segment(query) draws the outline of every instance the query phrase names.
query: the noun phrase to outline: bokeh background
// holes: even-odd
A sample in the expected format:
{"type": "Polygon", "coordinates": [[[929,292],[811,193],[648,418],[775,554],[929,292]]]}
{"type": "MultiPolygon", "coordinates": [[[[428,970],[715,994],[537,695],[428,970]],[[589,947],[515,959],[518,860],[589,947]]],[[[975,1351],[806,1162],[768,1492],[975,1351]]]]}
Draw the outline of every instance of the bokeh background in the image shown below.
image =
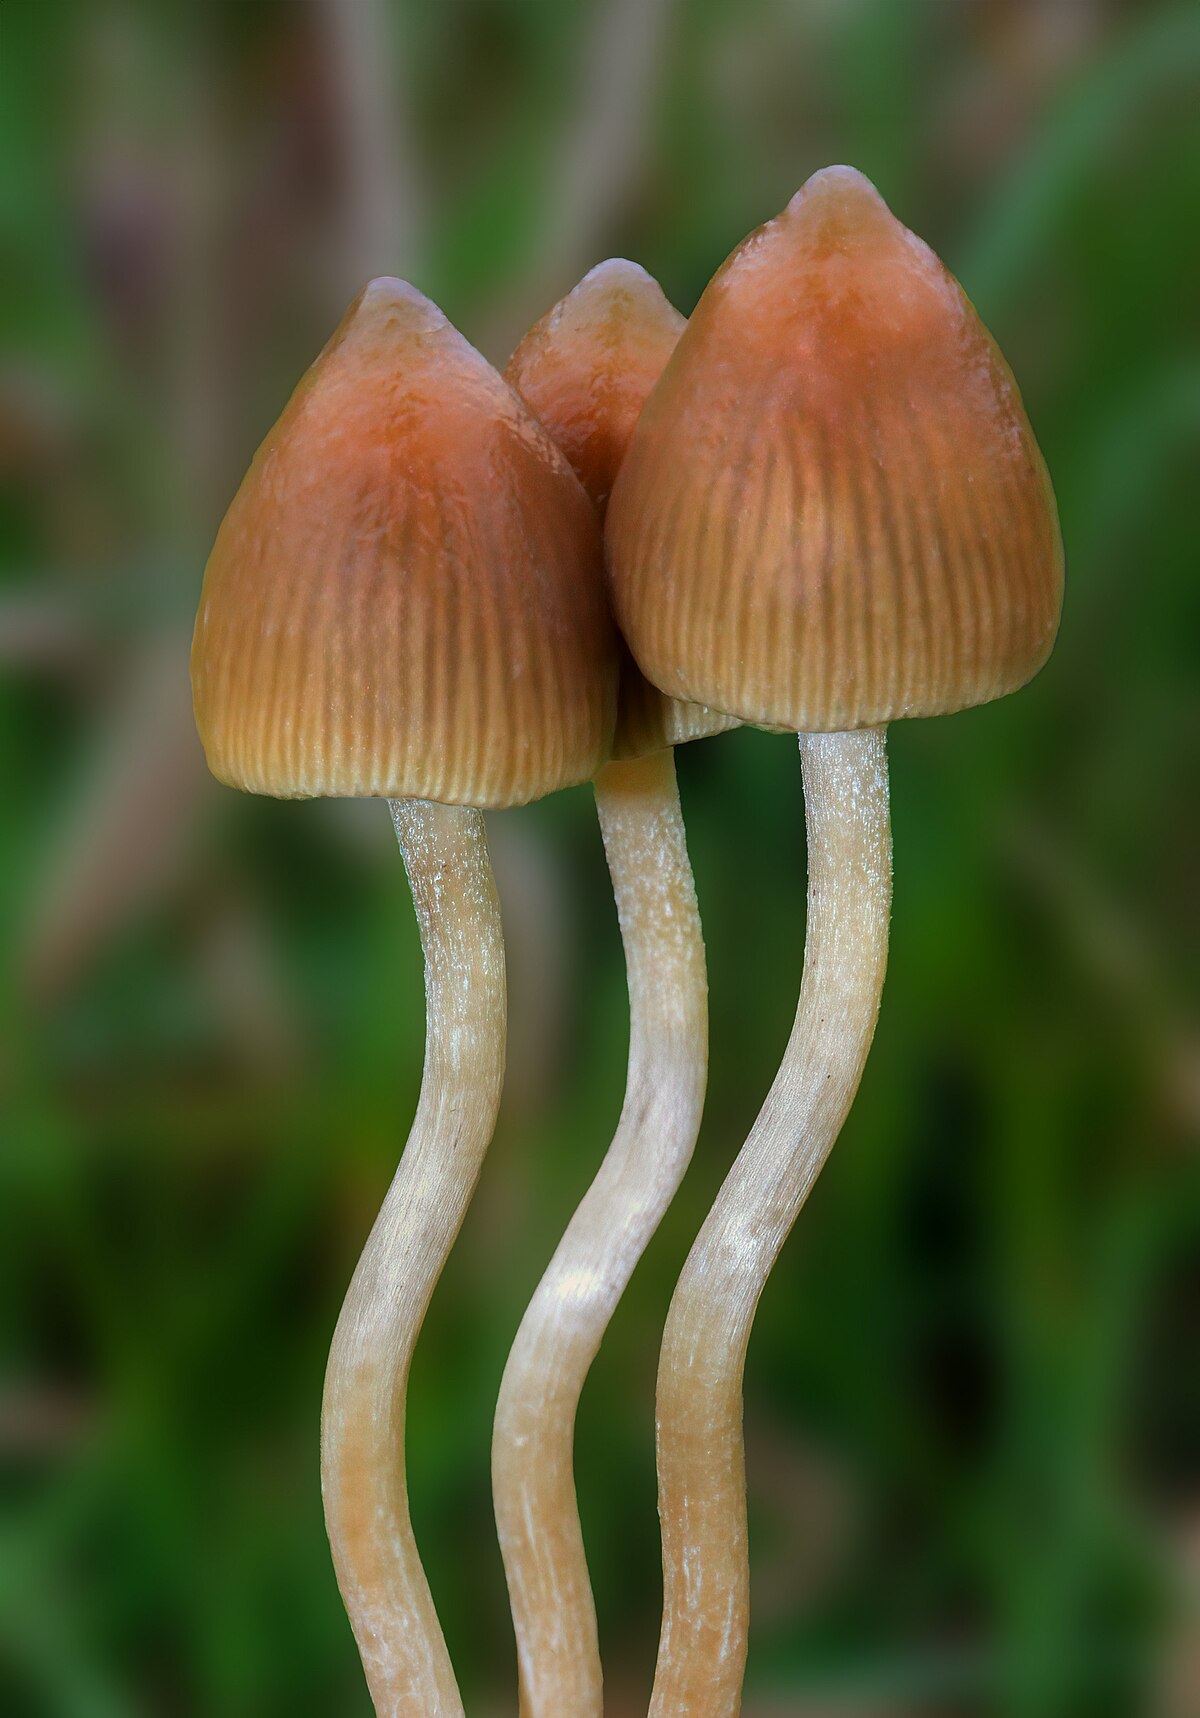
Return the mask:
{"type": "MultiPolygon", "coordinates": [[[[1200,1711],[1200,810],[1200,606],[1197,445],[1200,440],[1200,16],[1193,5],[1107,0],[218,0],[5,0],[0,13],[0,913],[3,1025],[0,1047],[0,1708],[18,1718],[264,1718],[369,1711],[323,1542],[315,1452],[323,1358],[342,1292],[407,1130],[423,1053],[420,953],[387,815],[378,805],[276,804],[237,796],[209,780],[191,728],[186,649],[207,546],[250,455],[362,280],[383,271],[411,277],[495,360],[590,264],[613,252],[638,258],[688,311],[717,263],[821,164],[853,161],[957,272],[1018,374],[1061,501],[1070,579],[1061,645],[1033,687],[986,710],[892,729],[897,901],[888,992],[862,1095],[764,1298],[746,1388],[756,1589],[747,1718],[1187,1715],[1200,1711]]],[[[503,1119],[463,1238],[435,1299],[413,1377],[409,1444],[416,1525],[471,1713],[513,1712],[514,1660],[486,1479],[491,1407],[518,1316],[618,1116],[627,1026],[621,953],[589,792],[492,820],[511,953],[512,1057],[503,1119]]],[[[659,1608],[651,1417],[658,1333],[678,1266],[783,1050],[801,969],[805,869],[798,758],[783,738],[742,732],[687,749],[679,769],[712,965],[711,1101],[693,1169],[617,1317],[582,1404],[577,1463],[615,1718],[645,1711],[659,1608]]]]}

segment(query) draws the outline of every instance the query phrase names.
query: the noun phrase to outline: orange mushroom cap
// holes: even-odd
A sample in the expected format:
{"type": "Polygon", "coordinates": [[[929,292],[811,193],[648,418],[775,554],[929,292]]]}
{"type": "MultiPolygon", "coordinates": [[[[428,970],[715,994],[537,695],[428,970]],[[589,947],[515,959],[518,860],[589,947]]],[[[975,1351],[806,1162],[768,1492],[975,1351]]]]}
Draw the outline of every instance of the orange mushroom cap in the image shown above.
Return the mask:
{"type": "Polygon", "coordinates": [[[929,248],[895,219],[869,181],[848,167],[816,173],[783,211],[740,245],[708,286],[645,408],[613,491],[607,518],[610,576],[619,623],[644,673],[665,692],[733,712],[749,722],[801,731],[836,731],[965,708],[1013,691],[1036,673],[1052,648],[1062,604],[1062,544],[1050,483],[1011,373],[960,287],[929,248]]]}
{"type": "Polygon", "coordinates": [[[383,278],[365,287],[261,446],[223,522],[206,570],[191,654],[196,721],[212,772],[233,786],[282,797],[387,795],[485,807],[518,804],[592,776],[608,753],[615,711],[617,643],[604,588],[601,543],[593,508],[559,449],[515,393],[427,299],[405,283],[383,278]]]}
{"type": "MultiPolygon", "coordinates": [[[[563,449],[603,519],[612,487],[645,401],[660,376],[687,323],[645,269],[625,259],[611,259],[596,266],[525,335],[510,359],[504,374],[563,449]]],[[[665,696],[647,682],[628,653],[623,653],[614,753],[617,758],[636,757],[689,740],[715,734],[738,724],[734,718],[665,696]]]]}

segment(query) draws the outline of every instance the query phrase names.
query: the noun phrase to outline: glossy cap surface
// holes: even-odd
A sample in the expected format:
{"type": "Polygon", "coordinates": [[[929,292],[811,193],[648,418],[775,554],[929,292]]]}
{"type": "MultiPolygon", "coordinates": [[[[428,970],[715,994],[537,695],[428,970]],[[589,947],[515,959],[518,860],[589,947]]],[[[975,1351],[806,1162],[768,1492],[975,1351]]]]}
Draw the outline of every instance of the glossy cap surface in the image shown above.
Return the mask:
{"type": "MultiPolygon", "coordinates": [[[[624,259],[610,259],[594,268],[526,334],[511,357],[504,375],[561,446],[603,519],[612,487],[647,395],[658,380],[686,324],[645,269],[624,259]]],[[[664,696],[646,681],[627,652],[622,665],[614,756],[637,756],[736,726],[736,719],[664,696]]]]}
{"type": "Polygon", "coordinates": [[[805,731],[846,729],[977,705],[1019,687],[1043,665],[1058,629],[1063,573],[1061,539],[1049,480],[1010,371],[959,286],[929,248],[895,219],[869,182],[850,168],[832,168],[813,176],[780,216],[749,236],[713,278],[643,412],[607,511],[609,566],[618,619],[643,671],[664,691],[733,712],[747,721],[805,731]]]}
{"type": "Polygon", "coordinates": [[[592,776],[609,751],[616,696],[617,644],[604,589],[601,545],[593,507],[555,443],[513,391],[431,303],[405,283],[384,279],[364,289],[260,448],[220,529],[205,575],[191,656],[196,721],[213,774],[239,788],[283,797],[387,795],[480,806],[517,804],[592,776]]]}

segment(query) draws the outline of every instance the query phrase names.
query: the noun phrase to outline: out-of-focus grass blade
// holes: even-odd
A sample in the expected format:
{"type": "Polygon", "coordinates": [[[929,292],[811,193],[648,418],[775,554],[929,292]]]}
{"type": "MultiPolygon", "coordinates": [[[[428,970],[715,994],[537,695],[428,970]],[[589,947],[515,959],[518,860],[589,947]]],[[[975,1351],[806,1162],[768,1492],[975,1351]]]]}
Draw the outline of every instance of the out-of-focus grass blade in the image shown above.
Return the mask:
{"type": "Polygon", "coordinates": [[[1055,233],[1073,193],[1125,122],[1139,109],[1164,98],[1170,89],[1185,89],[1200,73],[1200,8],[1189,4],[1151,15],[1140,31],[1116,38],[1113,47],[1067,99],[1051,105],[1044,130],[998,190],[973,238],[969,236],[955,262],[955,273],[964,281],[985,320],[991,320],[1019,287],[1029,268],[1051,248],[1055,233]]]}

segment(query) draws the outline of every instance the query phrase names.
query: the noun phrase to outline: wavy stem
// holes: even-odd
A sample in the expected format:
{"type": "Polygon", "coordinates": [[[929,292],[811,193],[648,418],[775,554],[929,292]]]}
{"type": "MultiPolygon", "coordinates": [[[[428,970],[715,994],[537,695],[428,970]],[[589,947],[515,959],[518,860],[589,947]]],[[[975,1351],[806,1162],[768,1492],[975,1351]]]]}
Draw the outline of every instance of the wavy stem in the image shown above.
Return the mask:
{"type": "Polygon", "coordinates": [[[601,1718],[602,1684],[595,1614],[577,1508],[573,1469],[574,1425],[581,1389],[613,1312],[690,1159],[700,1121],[707,1073],[707,995],[703,942],[676,783],[673,754],[669,749],[639,760],[608,764],[595,779],[597,806],[617,904],[628,973],[631,1025],[627,1088],[618,1127],[603,1163],[563,1237],[524,1317],[504,1373],[493,1434],[493,1479],[496,1513],[518,1645],[522,1714],[527,1718],[601,1718]]]}
{"type": "Polygon", "coordinates": [[[505,964],[500,915],[480,812],[421,801],[392,801],[391,808],[421,934],[426,976],[426,1050],[420,1097],[407,1145],[351,1282],[335,1331],[326,1374],[322,1421],[322,1478],[327,1526],[337,1573],[378,1718],[462,1718],[462,1703],[412,1532],[404,1460],[405,1397],[412,1355],[434,1286],[458,1233],[494,1128],[503,1079],[506,1030],[505,964]]]}
{"type": "Polygon", "coordinates": [[[891,887],[891,848],[884,730],[800,736],[808,832],[809,884],[804,973],[795,1022],[777,1077],[686,1262],[669,1310],[660,1363],[657,1402],[659,1506],[663,1530],[664,1616],[650,1718],[737,1718],[747,1651],[749,1592],[742,1387],[746,1352],[756,1307],[774,1262],[850,1110],[874,1032],[886,963],[891,887]]]}

